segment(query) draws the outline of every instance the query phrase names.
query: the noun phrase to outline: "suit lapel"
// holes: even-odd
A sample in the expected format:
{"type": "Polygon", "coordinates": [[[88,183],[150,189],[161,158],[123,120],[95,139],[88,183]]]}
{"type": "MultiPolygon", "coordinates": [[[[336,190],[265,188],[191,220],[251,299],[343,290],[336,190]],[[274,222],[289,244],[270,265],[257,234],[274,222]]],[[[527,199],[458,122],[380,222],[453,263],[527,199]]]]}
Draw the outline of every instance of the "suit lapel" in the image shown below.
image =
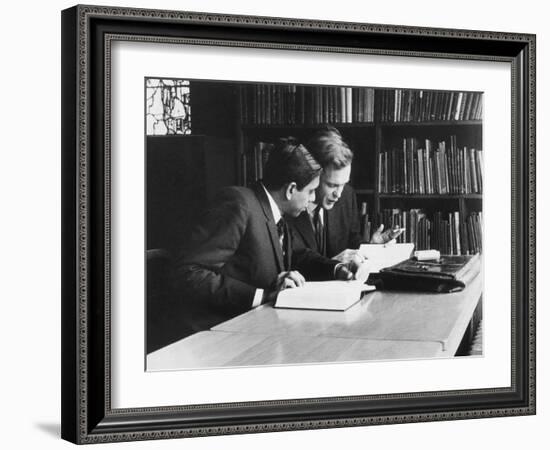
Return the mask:
{"type": "Polygon", "coordinates": [[[304,211],[299,217],[295,219],[293,223],[295,228],[300,234],[308,247],[318,252],[318,248],[312,224],[307,211],[304,211]]]}
{"type": "Polygon", "coordinates": [[[266,224],[271,241],[272,247],[274,251],[276,258],[278,270],[280,272],[284,271],[283,254],[282,249],[280,244],[278,235],[276,227],[273,220],[266,220],[266,224]]]}
{"type": "MultiPolygon", "coordinates": [[[[281,246],[279,242],[279,238],[276,225],[274,221],[273,215],[269,201],[262,185],[256,184],[252,188],[258,199],[264,214],[266,222],[267,231],[270,238],[278,269],[278,272],[282,272],[284,268],[283,254],[281,246]]],[[[291,254],[287,250],[287,255],[291,254]]]]}

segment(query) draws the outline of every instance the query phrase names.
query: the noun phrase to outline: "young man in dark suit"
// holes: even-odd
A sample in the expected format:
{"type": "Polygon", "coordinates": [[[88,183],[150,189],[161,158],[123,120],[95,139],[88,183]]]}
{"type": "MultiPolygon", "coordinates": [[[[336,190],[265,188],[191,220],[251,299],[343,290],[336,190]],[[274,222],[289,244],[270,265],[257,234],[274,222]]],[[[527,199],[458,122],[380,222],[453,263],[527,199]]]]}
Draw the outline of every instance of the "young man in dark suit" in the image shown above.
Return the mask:
{"type": "Polygon", "coordinates": [[[352,276],[347,267],[305,248],[298,249],[293,253],[290,233],[284,217],[298,217],[315,198],[321,167],[304,147],[288,140],[281,140],[271,152],[264,170],[264,180],[251,188],[239,187],[230,187],[223,189],[195,227],[177,262],[176,273],[177,284],[186,305],[187,321],[194,331],[204,330],[263,303],[273,301],[280,290],[304,285],[305,280],[348,279],[352,276]]]}
{"type": "MultiPolygon", "coordinates": [[[[308,248],[320,254],[346,263],[353,261],[357,264],[361,264],[363,259],[357,250],[362,240],[360,232],[359,218],[356,200],[356,195],[352,187],[348,185],[350,178],[353,153],[336,128],[328,126],[317,131],[305,145],[323,169],[320,178],[320,182],[316,192],[316,198],[303,213],[289,221],[295,236],[293,241],[294,249],[308,248]]],[[[388,230],[383,232],[383,224],[373,235],[370,242],[381,244],[386,243],[399,236],[400,230],[388,230]]]]}

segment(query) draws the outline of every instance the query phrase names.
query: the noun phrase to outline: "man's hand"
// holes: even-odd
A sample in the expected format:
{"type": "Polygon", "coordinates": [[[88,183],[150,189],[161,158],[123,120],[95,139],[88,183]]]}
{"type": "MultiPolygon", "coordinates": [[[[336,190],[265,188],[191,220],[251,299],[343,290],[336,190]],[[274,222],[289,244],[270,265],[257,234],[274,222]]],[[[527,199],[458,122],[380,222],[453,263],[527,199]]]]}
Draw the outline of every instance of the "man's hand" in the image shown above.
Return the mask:
{"type": "Polygon", "coordinates": [[[364,282],[367,280],[370,272],[369,266],[366,259],[358,250],[350,249],[346,249],[331,259],[339,260],[344,265],[337,266],[335,274],[335,279],[346,280],[353,279],[360,280],[364,282]]]}
{"type": "Polygon", "coordinates": [[[285,289],[299,287],[305,285],[305,278],[297,271],[289,271],[287,272],[282,272],[278,274],[277,278],[270,288],[264,291],[264,297],[262,303],[270,302],[274,302],[277,298],[279,292],[285,289]]]}
{"type": "Polygon", "coordinates": [[[297,271],[290,271],[286,272],[282,272],[278,275],[276,283],[276,287],[278,291],[280,291],[289,288],[300,287],[305,284],[305,278],[297,271]]]}
{"type": "Polygon", "coordinates": [[[362,262],[358,263],[354,260],[347,263],[342,263],[337,265],[335,271],[335,279],[340,280],[346,281],[355,279],[364,282],[366,281],[369,275],[370,271],[368,261],[361,257],[362,262]]]}
{"type": "Polygon", "coordinates": [[[394,228],[384,231],[384,226],[382,223],[380,226],[373,234],[370,241],[371,244],[385,244],[389,243],[394,240],[402,234],[405,228],[400,228],[399,226],[395,226],[394,228]]]}
{"type": "Polygon", "coordinates": [[[365,259],[359,252],[359,250],[350,249],[346,249],[337,255],[331,258],[337,260],[342,263],[352,263],[358,266],[363,263],[365,259]]]}
{"type": "Polygon", "coordinates": [[[344,281],[348,281],[353,279],[354,277],[354,273],[348,265],[348,264],[341,263],[336,266],[335,271],[335,279],[344,281]]]}

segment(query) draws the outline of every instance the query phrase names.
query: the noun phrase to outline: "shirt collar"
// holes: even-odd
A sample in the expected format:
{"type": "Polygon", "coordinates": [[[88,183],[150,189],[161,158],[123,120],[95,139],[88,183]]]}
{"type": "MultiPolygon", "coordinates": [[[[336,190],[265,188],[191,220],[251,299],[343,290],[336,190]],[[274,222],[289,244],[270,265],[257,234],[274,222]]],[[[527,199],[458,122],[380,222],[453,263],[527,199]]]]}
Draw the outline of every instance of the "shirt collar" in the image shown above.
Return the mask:
{"type": "Polygon", "coordinates": [[[278,206],[273,198],[269,192],[262,183],[262,186],[267,196],[271,209],[275,223],[276,225],[282,217],[282,215],[278,206]]]}

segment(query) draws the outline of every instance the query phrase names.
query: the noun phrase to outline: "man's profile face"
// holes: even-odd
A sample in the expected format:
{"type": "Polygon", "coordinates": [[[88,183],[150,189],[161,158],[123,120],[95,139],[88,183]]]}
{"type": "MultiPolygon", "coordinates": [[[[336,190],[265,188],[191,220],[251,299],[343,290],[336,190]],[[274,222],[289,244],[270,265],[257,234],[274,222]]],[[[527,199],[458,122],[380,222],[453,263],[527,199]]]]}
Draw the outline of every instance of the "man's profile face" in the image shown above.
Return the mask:
{"type": "Polygon", "coordinates": [[[292,195],[288,204],[288,211],[284,212],[292,217],[297,217],[304,211],[305,211],[309,203],[315,201],[315,192],[319,185],[320,179],[318,175],[307,185],[301,190],[295,189],[292,195]]]}
{"type": "Polygon", "coordinates": [[[320,178],[320,182],[316,192],[316,202],[321,205],[324,209],[328,210],[332,209],[335,204],[341,196],[345,184],[349,182],[351,171],[351,164],[350,164],[342,168],[336,168],[332,166],[329,166],[323,169],[320,178]]]}

